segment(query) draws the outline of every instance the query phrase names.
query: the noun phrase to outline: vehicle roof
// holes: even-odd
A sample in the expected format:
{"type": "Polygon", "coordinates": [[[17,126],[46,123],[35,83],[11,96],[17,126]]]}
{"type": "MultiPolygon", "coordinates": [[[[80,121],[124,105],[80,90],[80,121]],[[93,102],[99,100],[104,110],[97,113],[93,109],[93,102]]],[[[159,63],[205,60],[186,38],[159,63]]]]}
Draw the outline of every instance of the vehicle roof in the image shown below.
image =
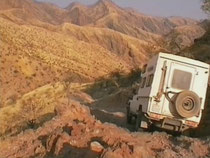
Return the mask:
{"type": "Polygon", "coordinates": [[[167,59],[176,61],[192,65],[208,69],[210,68],[210,65],[206,63],[196,60],[185,57],[180,56],[171,54],[165,53],[160,52],[158,55],[159,57],[167,59]]]}

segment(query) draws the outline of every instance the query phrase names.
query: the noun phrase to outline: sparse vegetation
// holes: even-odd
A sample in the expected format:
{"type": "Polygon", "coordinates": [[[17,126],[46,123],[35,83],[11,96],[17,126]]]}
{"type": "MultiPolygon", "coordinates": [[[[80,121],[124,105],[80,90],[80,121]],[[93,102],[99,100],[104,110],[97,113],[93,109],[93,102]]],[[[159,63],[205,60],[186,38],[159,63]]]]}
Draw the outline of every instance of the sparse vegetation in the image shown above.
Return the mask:
{"type": "Polygon", "coordinates": [[[19,114],[19,118],[22,118],[20,119],[26,121],[28,126],[32,128],[34,128],[35,124],[36,124],[40,123],[38,121],[39,116],[41,116],[43,112],[44,108],[46,108],[46,103],[44,103],[44,101],[40,99],[35,99],[29,98],[31,99],[25,100],[23,101],[21,106],[21,110],[19,114]]]}
{"type": "Polygon", "coordinates": [[[121,89],[121,88],[130,87],[134,84],[139,82],[141,79],[141,69],[133,69],[129,74],[125,74],[118,72],[113,72],[110,76],[106,78],[102,78],[97,81],[93,84],[88,87],[87,88],[85,91],[86,92],[92,96],[94,98],[100,98],[104,96],[104,95],[111,94],[121,89]]]}
{"type": "Polygon", "coordinates": [[[210,14],[210,0],[202,0],[203,2],[202,9],[208,14],[210,14]]]}
{"type": "MultiPolygon", "coordinates": [[[[1,74],[1,78],[11,86],[13,87],[11,91],[17,92],[17,90],[21,92],[21,95],[28,92],[33,89],[36,88],[50,80],[51,82],[65,79],[65,76],[72,76],[71,81],[77,82],[77,81],[81,82],[92,81],[108,74],[113,71],[117,70],[120,64],[124,66],[121,71],[128,72],[129,67],[125,66],[127,64],[118,57],[102,47],[98,45],[82,42],[71,37],[64,35],[61,33],[53,33],[45,29],[40,28],[31,26],[21,26],[14,23],[8,21],[0,17],[0,33],[2,37],[1,39],[2,46],[5,50],[2,55],[6,60],[2,67],[8,67],[1,74]],[[10,70],[11,66],[11,63],[14,63],[14,69],[18,70],[21,73],[18,73],[18,77],[10,76],[12,70],[10,70]],[[26,79],[32,78],[37,82],[31,82],[29,87],[26,79]],[[10,58],[11,54],[7,51],[15,52],[14,56],[10,58]],[[30,48],[26,48],[29,43],[31,46],[30,48]],[[13,79],[8,83],[8,78],[13,79]],[[93,64],[97,61],[101,61],[96,64],[93,64]],[[23,34],[27,34],[27,36],[23,36],[23,34]],[[6,54],[10,56],[6,57],[6,54]],[[30,65],[30,61],[33,61],[30,65]],[[11,49],[6,49],[8,47],[11,49]]],[[[4,93],[3,94],[1,102],[4,103],[5,99],[8,94],[4,93]]],[[[1,88],[5,90],[9,87],[5,83],[1,88]]]]}
{"type": "Polygon", "coordinates": [[[16,101],[17,102],[12,104],[14,105],[4,107],[0,109],[0,137],[3,136],[10,135],[14,135],[26,129],[31,128],[36,128],[44,122],[49,120],[50,119],[55,115],[54,112],[54,108],[63,102],[66,104],[65,99],[66,96],[64,91],[63,84],[57,83],[59,84],[52,85],[48,85],[40,88],[25,95],[21,98],[16,101]]]}

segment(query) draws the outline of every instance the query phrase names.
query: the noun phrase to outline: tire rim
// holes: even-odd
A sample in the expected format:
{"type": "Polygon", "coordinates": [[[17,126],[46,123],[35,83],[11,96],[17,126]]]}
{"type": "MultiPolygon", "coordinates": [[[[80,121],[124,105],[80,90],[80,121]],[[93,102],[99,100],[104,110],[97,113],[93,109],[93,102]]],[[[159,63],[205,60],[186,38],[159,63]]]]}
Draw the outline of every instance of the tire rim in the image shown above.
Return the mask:
{"type": "Polygon", "coordinates": [[[195,106],[195,102],[193,98],[189,97],[186,97],[183,101],[182,106],[184,110],[188,111],[192,111],[195,106]]]}

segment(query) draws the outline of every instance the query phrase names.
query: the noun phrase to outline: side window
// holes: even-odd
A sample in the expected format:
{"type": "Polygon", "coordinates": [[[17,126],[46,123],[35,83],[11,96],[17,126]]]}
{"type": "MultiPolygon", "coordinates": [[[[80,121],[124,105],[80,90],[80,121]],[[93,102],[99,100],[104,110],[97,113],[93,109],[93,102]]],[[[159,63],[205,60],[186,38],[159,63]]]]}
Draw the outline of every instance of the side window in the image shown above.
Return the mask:
{"type": "Polygon", "coordinates": [[[189,90],[190,88],[192,77],[192,73],[176,69],[175,69],[173,73],[173,76],[171,84],[172,88],[180,89],[185,90],[189,90]]]}
{"type": "Polygon", "coordinates": [[[151,86],[153,81],[154,75],[155,74],[150,74],[152,75],[148,75],[150,76],[148,77],[146,86],[149,87],[151,86]]]}
{"type": "Polygon", "coordinates": [[[142,74],[144,74],[145,73],[147,68],[147,64],[145,64],[142,69],[142,74]]]}
{"type": "Polygon", "coordinates": [[[144,88],[146,81],[146,77],[144,77],[141,82],[141,86],[139,87],[144,88]]]}

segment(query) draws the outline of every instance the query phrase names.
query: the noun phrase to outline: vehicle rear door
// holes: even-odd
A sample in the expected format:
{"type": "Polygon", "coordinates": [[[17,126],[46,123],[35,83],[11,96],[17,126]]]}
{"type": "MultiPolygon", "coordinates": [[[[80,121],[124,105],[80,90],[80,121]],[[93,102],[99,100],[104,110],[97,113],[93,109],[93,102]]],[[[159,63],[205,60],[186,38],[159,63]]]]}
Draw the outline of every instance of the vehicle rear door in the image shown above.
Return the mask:
{"type": "Polygon", "coordinates": [[[185,90],[193,90],[193,84],[195,79],[196,73],[197,75],[196,67],[192,66],[191,65],[178,62],[171,62],[170,66],[168,70],[168,73],[166,81],[165,94],[166,92],[163,105],[162,114],[167,115],[172,115],[172,116],[176,115],[176,112],[173,104],[172,103],[177,94],[178,93],[185,90]]]}

